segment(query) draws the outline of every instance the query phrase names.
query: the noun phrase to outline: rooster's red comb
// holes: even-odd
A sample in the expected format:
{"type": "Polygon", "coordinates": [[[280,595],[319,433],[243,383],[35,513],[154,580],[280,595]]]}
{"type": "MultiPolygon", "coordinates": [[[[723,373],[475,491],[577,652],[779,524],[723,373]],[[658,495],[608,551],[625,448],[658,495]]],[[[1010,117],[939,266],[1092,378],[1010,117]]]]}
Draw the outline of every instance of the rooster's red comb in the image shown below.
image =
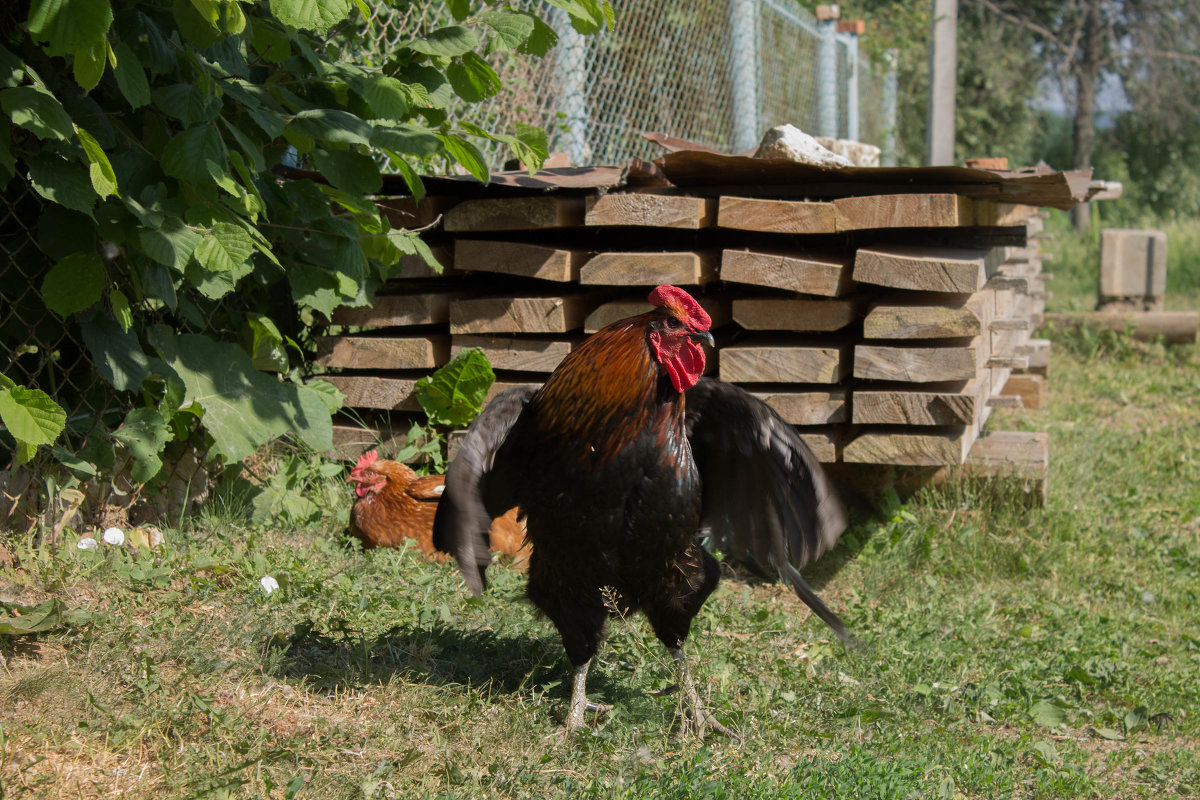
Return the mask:
{"type": "Polygon", "coordinates": [[[364,453],[357,461],[354,470],[355,472],[370,467],[378,460],[379,456],[377,450],[371,450],[364,453]]]}
{"type": "Polygon", "coordinates": [[[669,285],[660,285],[650,292],[648,300],[653,306],[666,308],[688,327],[698,331],[707,331],[711,326],[711,319],[709,315],[691,295],[682,289],[669,285]]]}

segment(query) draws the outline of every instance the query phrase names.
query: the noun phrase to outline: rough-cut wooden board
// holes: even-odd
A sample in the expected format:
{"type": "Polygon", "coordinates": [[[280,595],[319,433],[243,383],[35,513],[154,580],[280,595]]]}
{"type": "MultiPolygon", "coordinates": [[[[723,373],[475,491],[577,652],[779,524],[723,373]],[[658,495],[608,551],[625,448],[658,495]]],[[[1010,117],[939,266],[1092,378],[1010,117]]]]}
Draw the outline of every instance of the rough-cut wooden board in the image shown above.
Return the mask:
{"type": "Polygon", "coordinates": [[[459,239],[454,245],[454,266],[458,270],[492,272],[562,282],[578,281],[581,265],[588,259],[588,253],[579,250],[561,249],[525,243],[463,239],[459,239]]]}
{"type": "Polygon", "coordinates": [[[829,256],[807,256],[791,253],[738,250],[723,250],[721,261],[721,278],[725,281],[771,287],[800,293],[834,297],[842,294],[849,288],[851,271],[846,261],[829,256]]]}
{"type": "Polygon", "coordinates": [[[451,334],[502,333],[565,333],[578,329],[595,303],[593,295],[579,293],[567,295],[544,297],[489,297],[462,299],[451,303],[449,317],[451,334]]]}
{"type": "Polygon", "coordinates": [[[857,282],[911,290],[971,294],[982,288],[987,280],[987,252],[979,250],[940,249],[911,246],[860,248],[856,254],[852,277],[857,282]]]}
{"type": "MultiPolygon", "coordinates": [[[[595,308],[588,316],[584,323],[584,332],[589,334],[594,333],[614,322],[652,310],[653,306],[646,299],[624,299],[607,302],[595,308]]],[[[710,315],[712,329],[715,330],[729,323],[731,316],[729,299],[721,296],[706,296],[697,298],[704,310],[710,315]]]]}
{"type": "Polygon", "coordinates": [[[1019,346],[1016,350],[1016,354],[1030,357],[1027,372],[1047,376],[1050,359],[1051,342],[1047,339],[1030,339],[1026,344],[1019,346]]]}
{"type": "Polygon", "coordinates": [[[332,322],[338,325],[378,328],[383,327],[439,324],[448,322],[450,303],[462,293],[446,291],[416,294],[376,296],[372,306],[350,308],[345,306],[334,311],[332,322]]]}
{"type": "Polygon", "coordinates": [[[896,425],[939,425],[962,426],[975,424],[979,421],[986,393],[987,379],[982,377],[971,380],[961,389],[953,391],[857,390],[852,393],[852,421],[856,424],[896,425]]]}
{"type": "Polygon", "coordinates": [[[999,396],[1014,396],[1020,398],[1023,408],[1030,409],[1036,409],[1043,408],[1045,404],[1045,379],[1043,375],[1029,374],[1013,374],[1008,378],[999,396]]]}
{"type": "Polygon", "coordinates": [[[581,267],[579,281],[586,285],[633,286],[655,286],[665,284],[692,286],[705,284],[717,278],[718,269],[715,257],[712,253],[689,252],[649,253],[641,252],[609,252],[596,254],[581,267]]]}
{"type": "Polygon", "coordinates": [[[969,380],[977,376],[987,355],[983,337],[979,337],[967,345],[932,347],[900,347],[864,344],[855,346],[853,375],[857,378],[917,383],[969,380]]]}
{"type": "Polygon", "coordinates": [[[833,203],[762,199],[738,197],[721,197],[717,223],[719,227],[733,229],[790,234],[812,234],[833,233],[837,230],[833,203]]]}
{"type": "Polygon", "coordinates": [[[810,332],[834,331],[839,330],[860,317],[861,303],[853,300],[818,300],[799,298],[744,298],[734,300],[732,304],[733,321],[747,330],[768,330],[810,332]]]}
{"type": "Polygon", "coordinates": [[[399,263],[399,272],[390,279],[403,281],[412,280],[426,280],[461,275],[462,273],[453,266],[454,254],[453,247],[448,245],[431,247],[431,251],[442,270],[438,272],[426,262],[422,256],[414,254],[402,256],[399,263]]]}
{"type": "Polygon", "coordinates": [[[986,331],[994,308],[994,293],[983,289],[964,300],[955,302],[935,297],[918,296],[913,299],[891,298],[874,305],[864,319],[863,336],[868,339],[923,339],[973,337],[986,331]]]}
{"type": "Polygon", "coordinates": [[[591,226],[645,226],[669,228],[696,229],[712,226],[716,218],[716,200],[687,196],[626,193],[617,193],[586,198],[585,224],[591,226]]]}
{"type": "Polygon", "coordinates": [[[319,344],[317,363],[325,367],[349,369],[424,369],[437,367],[446,363],[450,356],[450,345],[449,336],[428,336],[379,338],[375,337],[344,336],[323,338],[319,344]]]}
{"type": "Polygon", "coordinates": [[[846,422],[848,417],[846,401],[848,393],[840,388],[835,390],[751,392],[753,395],[767,403],[787,422],[794,425],[822,425],[846,422]]]}
{"type": "Polygon", "coordinates": [[[797,430],[800,437],[820,463],[835,463],[838,458],[838,447],[841,437],[841,431],[836,428],[827,430],[797,430]]]}
{"type": "Polygon", "coordinates": [[[1016,226],[1024,223],[1031,209],[1025,206],[974,200],[957,194],[892,194],[840,198],[834,201],[837,230],[844,231],[892,228],[990,226],[1016,226]]]}
{"type": "Polygon", "coordinates": [[[531,197],[474,199],[464,201],[446,212],[443,225],[448,232],[509,230],[524,230],[571,227],[582,225],[584,217],[584,202],[582,197],[562,197],[535,196],[531,197]]]}
{"type": "Polygon", "coordinates": [[[393,197],[379,200],[377,204],[393,228],[413,230],[429,228],[440,222],[443,214],[457,203],[459,199],[443,196],[427,196],[418,201],[410,197],[393,197]]]}
{"type": "Polygon", "coordinates": [[[571,350],[574,345],[572,341],[468,335],[455,335],[451,342],[451,355],[456,357],[461,350],[478,347],[483,350],[493,369],[545,373],[551,373],[571,350]]]}
{"type": "Polygon", "coordinates": [[[978,434],[975,427],[966,427],[927,431],[918,433],[886,429],[881,431],[866,430],[842,448],[842,461],[849,463],[882,464],[913,466],[941,466],[962,464],[978,434]]]}
{"type": "Polygon", "coordinates": [[[388,378],[369,376],[347,376],[332,375],[321,378],[330,382],[345,395],[345,408],[365,408],[407,411],[421,411],[420,406],[413,391],[418,378],[388,378]]]}
{"type": "MultiPolygon", "coordinates": [[[[1048,475],[1049,449],[1049,435],[1043,432],[992,431],[978,439],[970,450],[967,462],[970,474],[993,477],[1010,476],[1027,478],[1035,483],[1043,483],[1048,475]]],[[[1041,489],[1044,497],[1045,486],[1041,489]]]]}
{"type": "Polygon", "coordinates": [[[847,343],[822,345],[776,343],[747,339],[743,344],[722,348],[719,373],[721,380],[740,383],[839,383],[850,371],[851,345],[847,343]]]}

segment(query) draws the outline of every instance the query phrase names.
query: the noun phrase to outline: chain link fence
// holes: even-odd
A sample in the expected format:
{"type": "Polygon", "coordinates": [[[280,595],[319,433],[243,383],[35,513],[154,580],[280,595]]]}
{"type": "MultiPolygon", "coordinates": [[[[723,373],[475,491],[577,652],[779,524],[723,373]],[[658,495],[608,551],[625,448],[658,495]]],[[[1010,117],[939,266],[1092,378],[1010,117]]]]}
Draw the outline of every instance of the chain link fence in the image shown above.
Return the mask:
{"type": "MultiPolygon", "coordinates": [[[[640,134],[655,131],[735,153],[754,147],[768,128],[788,122],[814,135],[853,139],[884,147],[895,124],[887,93],[886,68],[870,63],[860,54],[856,35],[838,32],[836,20],[818,22],[808,10],[788,0],[613,0],[616,27],[588,37],[574,32],[565,13],[539,0],[520,0],[519,7],[537,13],[557,31],[560,41],[543,60],[500,54],[490,57],[504,85],[498,94],[470,108],[469,119],[494,131],[507,133],[518,121],[547,129],[551,151],[566,153],[574,165],[622,163],[630,157],[653,158],[662,152],[640,134]]],[[[382,63],[398,43],[452,21],[440,0],[426,0],[397,8],[380,3],[347,41],[367,63],[382,63]]],[[[488,154],[498,169],[506,154],[496,149],[488,154]]]]}

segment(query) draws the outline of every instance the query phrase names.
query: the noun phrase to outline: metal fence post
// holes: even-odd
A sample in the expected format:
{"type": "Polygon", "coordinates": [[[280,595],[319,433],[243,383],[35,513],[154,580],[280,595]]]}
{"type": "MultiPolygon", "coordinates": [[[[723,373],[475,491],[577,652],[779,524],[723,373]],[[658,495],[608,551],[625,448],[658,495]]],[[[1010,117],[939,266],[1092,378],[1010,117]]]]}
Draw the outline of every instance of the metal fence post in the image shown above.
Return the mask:
{"type": "Polygon", "coordinates": [[[836,37],[839,12],[837,5],[823,5],[816,8],[820,34],[817,63],[818,87],[817,135],[837,138],[838,134],[837,42],[836,37]]]}
{"type": "Polygon", "coordinates": [[[883,84],[883,130],[881,166],[897,166],[898,120],[898,50],[890,49],[883,55],[887,70],[883,84]]]}
{"type": "Polygon", "coordinates": [[[555,49],[555,71],[559,88],[559,108],[564,118],[566,129],[563,146],[572,165],[581,166],[590,164],[592,160],[592,148],[589,142],[589,112],[587,92],[587,43],[582,35],[573,28],[568,15],[560,9],[554,7],[549,15],[552,26],[559,33],[559,40],[555,49]]]}
{"type": "Polygon", "coordinates": [[[732,98],[732,140],[734,152],[738,152],[753,148],[758,144],[759,137],[758,106],[758,45],[759,33],[757,0],[730,0],[728,9],[730,26],[730,44],[732,53],[730,63],[732,98]]]}

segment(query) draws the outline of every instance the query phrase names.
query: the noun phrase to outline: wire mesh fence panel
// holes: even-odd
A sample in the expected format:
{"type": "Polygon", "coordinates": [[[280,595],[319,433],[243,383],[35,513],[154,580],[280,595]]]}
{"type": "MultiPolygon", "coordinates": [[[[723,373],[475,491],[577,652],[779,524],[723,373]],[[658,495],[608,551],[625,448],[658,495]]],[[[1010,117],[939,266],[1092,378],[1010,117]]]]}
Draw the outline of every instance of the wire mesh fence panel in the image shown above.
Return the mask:
{"type": "MultiPolygon", "coordinates": [[[[831,37],[837,51],[823,72],[820,64],[822,32],[810,12],[789,0],[612,0],[617,25],[596,35],[581,36],[572,29],[566,13],[539,0],[521,0],[515,5],[543,17],[560,36],[557,45],[541,60],[502,52],[488,56],[504,85],[498,93],[480,103],[449,109],[492,131],[507,133],[519,122],[545,128],[551,152],[566,153],[574,165],[620,163],[633,156],[651,158],[662,152],[641,134],[656,131],[733,153],[753,146],[768,127],[788,123],[819,135],[821,102],[835,113],[827,135],[845,137],[849,130],[851,75],[857,76],[858,139],[880,145],[886,125],[879,71],[859,55],[844,33],[831,37]]],[[[345,40],[366,64],[383,64],[396,43],[453,22],[442,3],[432,0],[394,8],[380,3],[345,40]]],[[[484,147],[493,168],[500,168],[508,154],[497,146],[484,147]]]]}

